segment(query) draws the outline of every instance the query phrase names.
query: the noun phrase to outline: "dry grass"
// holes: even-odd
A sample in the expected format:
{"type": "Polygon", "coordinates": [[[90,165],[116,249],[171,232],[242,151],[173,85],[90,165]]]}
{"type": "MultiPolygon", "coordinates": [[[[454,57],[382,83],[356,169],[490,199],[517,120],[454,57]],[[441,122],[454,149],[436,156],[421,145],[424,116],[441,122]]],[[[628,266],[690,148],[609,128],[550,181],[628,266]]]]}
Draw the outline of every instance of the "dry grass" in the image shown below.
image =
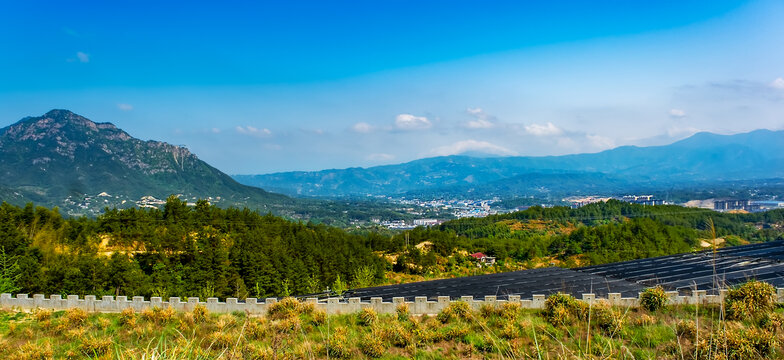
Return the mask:
{"type": "Polygon", "coordinates": [[[291,300],[283,301],[265,317],[251,317],[244,314],[210,314],[202,309],[181,313],[156,308],[139,314],[129,310],[116,314],[88,314],[78,311],[54,312],[47,315],[0,312],[0,350],[4,358],[13,359],[89,358],[100,359],[308,359],[365,358],[398,359],[404,358],[433,359],[727,359],[784,358],[782,343],[784,317],[782,309],[764,309],[756,319],[724,320],[720,306],[669,306],[652,312],[642,309],[628,309],[597,304],[588,309],[564,294],[548,298],[546,310],[523,309],[518,305],[506,303],[473,311],[466,303],[455,302],[436,316],[412,316],[403,306],[394,314],[378,314],[370,310],[352,314],[326,316],[324,312],[291,300]]]}

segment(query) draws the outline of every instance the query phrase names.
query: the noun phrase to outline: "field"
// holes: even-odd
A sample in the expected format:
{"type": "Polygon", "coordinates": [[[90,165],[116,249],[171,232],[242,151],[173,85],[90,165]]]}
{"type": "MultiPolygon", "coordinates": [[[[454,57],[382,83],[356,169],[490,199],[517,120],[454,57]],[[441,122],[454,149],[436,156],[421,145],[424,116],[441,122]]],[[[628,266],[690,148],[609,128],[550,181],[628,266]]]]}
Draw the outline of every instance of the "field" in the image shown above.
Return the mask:
{"type": "Polygon", "coordinates": [[[140,313],[128,311],[118,314],[88,314],[80,310],[54,312],[43,310],[31,313],[0,311],[0,351],[11,359],[87,358],[110,359],[323,359],[331,358],[432,359],[725,359],[784,358],[784,349],[780,340],[784,333],[784,310],[773,302],[771,287],[757,281],[731,292],[724,306],[656,306],[656,292],[652,293],[647,309],[608,307],[599,303],[588,306],[567,295],[557,294],[549,297],[544,310],[527,310],[513,304],[471,310],[465,303],[457,302],[437,315],[416,317],[410,315],[404,305],[395,314],[379,315],[368,309],[354,314],[328,316],[321,311],[290,298],[281,301],[264,317],[248,317],[245,313],[211,314],[202,308],[182,313],[157,308],[140,313]]]}

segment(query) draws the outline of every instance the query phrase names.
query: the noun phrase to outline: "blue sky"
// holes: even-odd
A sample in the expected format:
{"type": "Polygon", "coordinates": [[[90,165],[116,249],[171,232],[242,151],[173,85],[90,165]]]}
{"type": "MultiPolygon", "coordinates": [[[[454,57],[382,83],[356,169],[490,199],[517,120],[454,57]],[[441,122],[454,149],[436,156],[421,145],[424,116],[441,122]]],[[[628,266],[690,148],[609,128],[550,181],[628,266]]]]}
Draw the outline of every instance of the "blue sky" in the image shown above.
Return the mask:
{"type": "Polygon", "coordinates": [[[732,134],[759,128],[784,129],[784,3],[780,1],[717,1],[632,2],[610,1],[565,1],[552,4],[519,1],[193,2],[114,1],[110,2],[28,1],[4,4],[0,19],[0,44],[5,53],[0,59],[0,127],[54,108],[66,108],[100,122],[112,122],[137,137],[185,145],[207,162],[229,173],[259,173],[398,163],[424,157],[468,152],[504,155],[550,155],[598,151],[620,145],[653,145],[671,142],[701,130],[732,134]]]}

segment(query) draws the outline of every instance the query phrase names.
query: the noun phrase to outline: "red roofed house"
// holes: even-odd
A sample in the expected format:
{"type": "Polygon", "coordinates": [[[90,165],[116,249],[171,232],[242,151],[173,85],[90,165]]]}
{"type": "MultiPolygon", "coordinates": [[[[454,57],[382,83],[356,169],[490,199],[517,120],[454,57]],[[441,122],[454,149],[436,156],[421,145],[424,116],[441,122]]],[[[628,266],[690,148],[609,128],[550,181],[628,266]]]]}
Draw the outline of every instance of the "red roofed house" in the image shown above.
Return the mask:
{"type": "Polygon", "coordinates": [[[495,257],[491,257],[479,252],[475,253],[468,255],[478,261],[478,266],[484,265],[486,266],[490,266],[495,264],[495,257]]]}

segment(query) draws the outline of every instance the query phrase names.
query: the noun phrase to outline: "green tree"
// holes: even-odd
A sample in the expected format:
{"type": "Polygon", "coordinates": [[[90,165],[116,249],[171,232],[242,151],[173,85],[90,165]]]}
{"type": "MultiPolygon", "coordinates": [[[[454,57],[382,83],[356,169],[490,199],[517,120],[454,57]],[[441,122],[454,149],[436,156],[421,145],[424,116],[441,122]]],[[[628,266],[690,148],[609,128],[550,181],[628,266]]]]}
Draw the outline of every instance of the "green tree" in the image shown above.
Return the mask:
{"type": "Polygon", "coordinates": [[[0,293],[13,293],[21,289],[17,285],[21,275],[18,263],[15,257],[6,254],[4,247],[0,247],[0,293]]]}
{"type": "Polygon", "coordinates": [[[334,283],[333,282],[332,291],[338,296],[342,296],[345,291],[348,290],[346,283],[344,283],[341,279],[339,274],[338,274],[334,283]]]}

